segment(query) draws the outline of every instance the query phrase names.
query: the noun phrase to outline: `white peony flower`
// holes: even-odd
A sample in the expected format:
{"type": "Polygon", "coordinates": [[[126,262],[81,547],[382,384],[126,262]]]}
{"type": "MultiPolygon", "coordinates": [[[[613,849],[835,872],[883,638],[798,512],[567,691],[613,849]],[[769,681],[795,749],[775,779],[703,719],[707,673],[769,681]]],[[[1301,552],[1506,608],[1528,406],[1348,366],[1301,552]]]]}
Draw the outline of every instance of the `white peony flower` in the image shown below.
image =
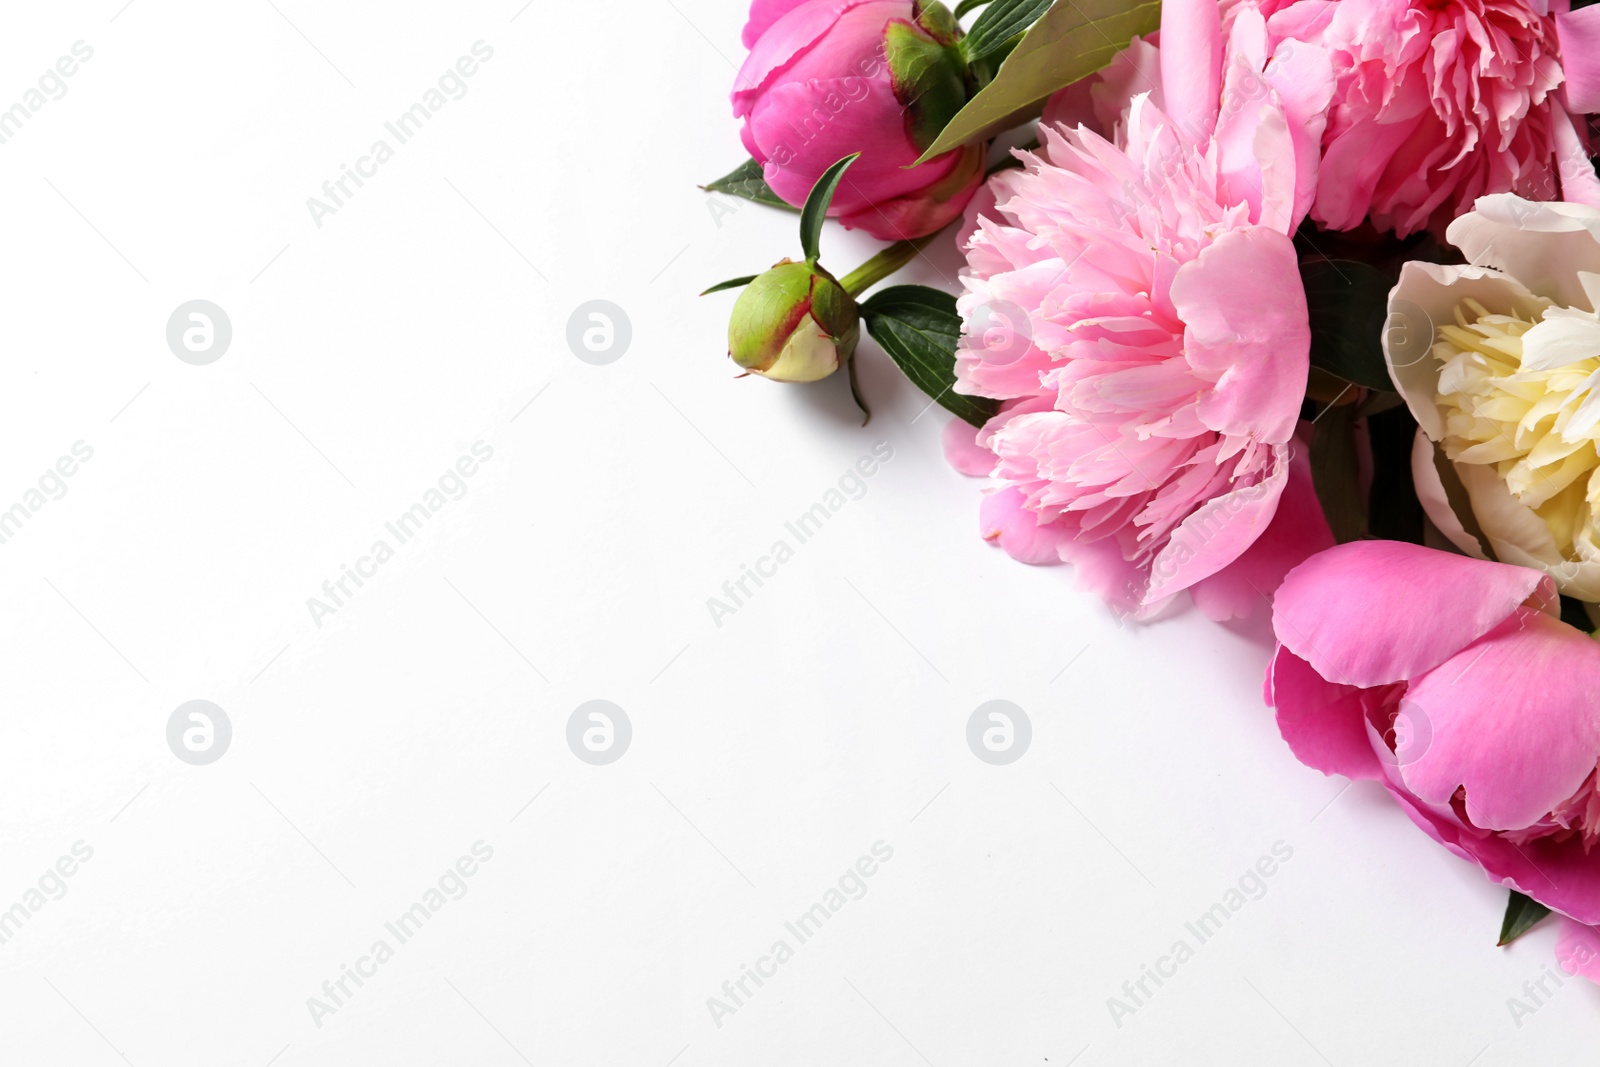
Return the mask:
{"type": "Polygon", "coordinates": [[[1412,462],[1418,494],[1430,519],[1457,547],[1474,556],[1540,569],[1552,576],[1563,594],[1600,603],[1600,316],[1600,210],[1570,203],[1526,201],[1509,193],[1478,198],[1474,210],[1451,223],[1447,237],[1470,261],[1465,267],[1408,262],[1391,296],[1383,346],[1391,375],[1420,427],[1412,462]]]}

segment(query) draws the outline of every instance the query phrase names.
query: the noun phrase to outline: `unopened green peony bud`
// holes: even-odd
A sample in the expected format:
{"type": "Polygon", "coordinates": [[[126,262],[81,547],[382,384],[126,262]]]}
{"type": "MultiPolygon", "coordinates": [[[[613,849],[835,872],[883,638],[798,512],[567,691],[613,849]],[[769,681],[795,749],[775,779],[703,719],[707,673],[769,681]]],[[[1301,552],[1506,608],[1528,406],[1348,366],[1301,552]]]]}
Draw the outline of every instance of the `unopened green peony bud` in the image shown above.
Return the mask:
{"type": "Polygon", "coordinates": [[[859,337],[859,316],[855,302],[834,277],[821,268],[785,259],[749,283],[734,306],[729,329],[729,353],[737,364],[748,371],[775,380],[789,382],[813,382],[829,376],[852,356],[859,337]]]}

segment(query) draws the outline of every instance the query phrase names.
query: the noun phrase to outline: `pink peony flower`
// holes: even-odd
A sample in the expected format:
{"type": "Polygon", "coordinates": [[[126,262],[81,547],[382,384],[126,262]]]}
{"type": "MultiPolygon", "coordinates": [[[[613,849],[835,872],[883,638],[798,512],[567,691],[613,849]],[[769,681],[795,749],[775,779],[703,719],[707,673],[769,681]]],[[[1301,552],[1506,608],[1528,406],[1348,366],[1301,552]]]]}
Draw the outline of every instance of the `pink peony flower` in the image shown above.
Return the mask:
{"type": "MultiPolygon", "coordinates": [[[[1326,56],[1311,46],[1269,54],[1264,19],[1252,4],[1235,11],[1225,51],[1218,6],[1210,0],[1171,0],[1163,6],[1162,36],[1187,43],[1154,56],[1143,44],[1136,55],[1158,84],[1131,99],[1113,142],[1087,128],[1041,125],[1042,151],[990,181],[995,207],[974,220],[960,306],[967,327],[956,365],[960,391],[1008,401],[977,436],[1002,487],[983,506],[984,534],[1025,562],[1073,561],[1081,581],[1131,613],[1143,615],[1241,560],[1272,523],[1291,473],[1291,447],[1308,372],[1309,328],[1291,234],[1309,206],[1315,186],[1318,118],[1333,87],[1326,56]]],[[[1307,487],[1308,519],[1295,515],[1281,527],[1310,545],[1273,544],[1253,558],[1265,593],[1303,555],[1332,542],[1307,487]]],[[[1200,605],[1225,615],[1247,610],[1258,594],[1239,597],[1237,584],[1200,605]]]]}
{"type": "MultiPolygon", "coordinates": [[[[1600,643],[1554,617],[1558,602],[1552,580],[1538,571],[1392,542],[1349,543],[1317,555],[1288,574],[1275,596],[1273,623],[1279,644],[1265,687],[1282,735],[1301,762],[1324,773],[1381,781],[1416,825],[1457,855],[1476,863],[1491,877],[1584,924],[1600,924],[1600,813],[1600,643]]],[[[1569,930],[1561,958],[1569,972],[1600,976],[1600,957],[1577,951],[1594,936],[1569,930]]]]}
{"type": "MultiPolygon", "coordinates": [[[[1337,84],[1323,140],[1321,182],[1311,216],[1332,229],[1353,229],[1369,217],[1377,227],[1403,236],[1430,226],[1438,233],[1483,194],[1511,191],[1532,199],[1563,199],[1600,206],[1600,189],[1578,129],[1560,93],[1564,78],[1557,20],[1543,0],[1276,0],[1268,23],[1272,41],[1298,40],[1324,47],[1332,58],[1337,84]]],[[[1566,58],[1589,85],[1589,67],[1600,60],[1582,47],[1594,20],[1580,16],[1570,36],[1579,49],[1566,58]]]]}
{"type": "Polygon", "coordinates": [[[951,151],[920,166],[912,166],[969,95],[969,75],[955,42],[961,32],[948,11],[937,3],[915,3],[911,0],[754,0],[743,37],[750,50],[731,95],[735,117],[745,120],[740,134],[750,155],[763,165],[764,179],[779,197],[799,207],[821,174],[845,155],[862,152],[836,194],[829,215],[884,240],[918,237],[938,230],[957,217],[983,178],[984,145],[951,151]]]}

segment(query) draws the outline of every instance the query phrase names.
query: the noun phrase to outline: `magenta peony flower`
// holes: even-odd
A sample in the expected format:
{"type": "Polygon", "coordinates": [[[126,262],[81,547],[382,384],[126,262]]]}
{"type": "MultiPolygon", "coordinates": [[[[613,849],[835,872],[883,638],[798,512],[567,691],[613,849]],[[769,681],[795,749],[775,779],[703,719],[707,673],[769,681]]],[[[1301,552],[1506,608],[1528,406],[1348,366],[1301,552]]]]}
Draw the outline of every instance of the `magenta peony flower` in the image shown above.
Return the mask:
{"type": "Polygon", "coordinates": [[[958,216],[982,180],[984,149],[980,144],[944,154],[920,166],[912,166],[969,96],[969,75],[955,42],[961,31],[947,10],[937,3],[908,0],[755,0],[743,35],[750,52],[731,95],[735,116],[744,120],[741,136],[752,157],[763,165],[764,179],[778,196],[799,207],[823,171],[848,154],[862,152],[835,196],[828,215],[881,239],[894,240],[933,233],[958,216]]]}
{"type": "MultiPolygon", "coordinates": [[[[1478,864],[1491,877],[1584,924],[1600,923],[1600,782],[1600,643],[1554,617],[1558,600],[1551,579],[1537,571],[1393,542],[1371,541],[1346,544],[1319,554],[1291,572],[1276,593],[1273,622],[1279,645],[1267,678],[1267,701],[1276,707],[1279,730],[1299,760],[1316,770],[1383,782],[1413,822],[1455,854],[1478,864]]],[[[1599,957],[1577,958],[1576,937],[1561,956],[1569,972],[1600,975],[1599,957]]]]}
{"type": "MultiPolygon", "coordinates": [[[[1313,42],[1331,55],[1337,82],[1325,132],[1320,185],[1311,215],[1333,230],[1354,229],[1369,217],[1377,228],[1405,235],[1431,226],[1438,234],[1481,195],[1506,191],[1541,200],[1563,199],[1600,206],[1600,186],[1561,92],[1564,76],[1556,18],[1543,0],[1277,0],[1268,23],[1272,40],[1313,42]]],[[[1574,54],[1586,72],[1594,57],[1574,54]]]]}
{"type": "MultiPolygon", "coordinates": [[[[960,308],[967,326],[956,367],[960,391],[1008,401],[975,442],[993,453],[990,473],[1004,484],[983,506],[984,533],[1024,562],[1073,561],[1083,583],[1132,613],[1143,615],[1241,560],[1272,523],[1291,473],[1291,444],[1306,383],[1310,332],[1291,234],[1312,200],[1320,116],[1333,86],[1327,58],[1304,44],[1268,55],[1264,19],[1252,5],[1236,10],[1224,52],[1218,6],[1210,0],[1171,0],[1163,7],[1162,35],[1187,44],[1145,64],[1157,86],[1132,98],[1112,143],[1090,129],[1042,125],[1043,150],[990,181],[994,204],[972,226],[960,308]]],[[[1267,593],[1289,567],[1331,541],[1308,485],[1299,509],[1248,562],[1258,567],[1253,582],[1267,593]]],[[[1246,611],[1260,593],[1236,583],[1213,596],[1197,595],[1203,609],[1223,616],[1246,611]]],[[[965,469],[979,469],[968,454],[956,456],[965,469]]]]}

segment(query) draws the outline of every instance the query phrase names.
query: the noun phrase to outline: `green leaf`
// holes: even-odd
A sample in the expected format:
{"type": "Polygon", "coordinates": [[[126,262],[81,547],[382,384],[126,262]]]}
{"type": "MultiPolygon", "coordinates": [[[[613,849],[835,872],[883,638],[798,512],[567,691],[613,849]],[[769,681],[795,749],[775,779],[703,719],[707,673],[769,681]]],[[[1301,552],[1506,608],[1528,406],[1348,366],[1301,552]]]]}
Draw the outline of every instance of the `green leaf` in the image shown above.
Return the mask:
{"type": "Polygon", "coordinates": [[[1388,391],[1394,390],[1383,355],[1382,340],[1388,317],[1388,297],[1394,281],[1383,271],[1353,259],[1311,259],[1301,261],[1300,270],[1307,301],[1312,337],[1310,363],[1359,386],[1388,391]]]}
{"type": "Polygon", "coordinates": [[[1411,464],[1411,455],[1418,427],[1409,410],[1403,405],[1377,412],[1368,411],[1370,401],[1360,409],[1366,425],[1371,453],[1371,487],[1368,496],[1368,533],[1372,538],[1420,544],[1424,542],[1424,513],[1415,489],[1411,464]]]}
{"type": "Polygon", "coordinates": [[[988,398],[974,397],[953,391],[955,354],[962,330],[954,296],[925,286],[901,285],[881,289],[859,305],[869,333],[913,383],[946,410],[973,425],[980,426],[998,411],[998,402],[988,398]]]}
{"type": "Polygon", "coordinates": [[[725,281],[712,286],[698,294],[702,296],[721,291],[742,287],[751,283],[759,275],[751,275],[725,281]]]}
{"type": "Polygon", "coordinates": [[[1014,37],[1022,33],[1035,23],[1055,0],[993,0],[961,41],[961,48],[969,62],[982,59],[1000,50],[1014,37]]]}
{"type": "Polygon", "coordinates": [[[1509,896],[1500,934],[1498,946],[1508,945],[1529,930],[1550,912],[1549,908],[1512,889],[1509,896]]]}
{"type": "Polygon", "coordinates": [[[990,0],[961,0],[954,10],[954,17],[960,19],[972,11],[984,6],[990,0]]]}
{"type": "Polygon", "coordinates": [[[846,169],[859,158],[861,153],[857,152],[841,159],[826,170],[811,189],[801,213],[800,228],[801,245],[807,263],[815,266],[819,255],[821,230],[829,206],[846,169]]]}
{"type": "Polygon", "coordinates": [[[1357,540],[1363,535],[1367,522],[1360,484],[1360,469],[1355,432],[1357,413],[1354,403],[1342,403],[1327,407],[1315,420],[1310,462],[1314,488],[1336,541],[1341,544],[1357,540]]]}
{"type": "Polygon", "coordinates": [[[723,177],[699,187],[707,192],[717,192],[788,210],[795,210],[793,206],[782,200],[764,181],[762,165],[751,158],[723,177]]]}
{"type": "Polygon", "coordinates": [[[1561,596],[1560,601],[1561,620],[1585,633],[1590,633],[1595,630],[1596,624],[1591,618],[1584,602],[1571,597],[1561,596]]]}
{"type": "Polygon", "coordinates": [[[1159,26],[1160,0],[1059,0],[1033,25],[990,82],[955,116],[918,162],[922,162],[966,144],[980,141],[1026,120],[1030,109],[1057,90],[1105,67],[1129,42],[1132,36],[1153,33],[1159,26]]]}

